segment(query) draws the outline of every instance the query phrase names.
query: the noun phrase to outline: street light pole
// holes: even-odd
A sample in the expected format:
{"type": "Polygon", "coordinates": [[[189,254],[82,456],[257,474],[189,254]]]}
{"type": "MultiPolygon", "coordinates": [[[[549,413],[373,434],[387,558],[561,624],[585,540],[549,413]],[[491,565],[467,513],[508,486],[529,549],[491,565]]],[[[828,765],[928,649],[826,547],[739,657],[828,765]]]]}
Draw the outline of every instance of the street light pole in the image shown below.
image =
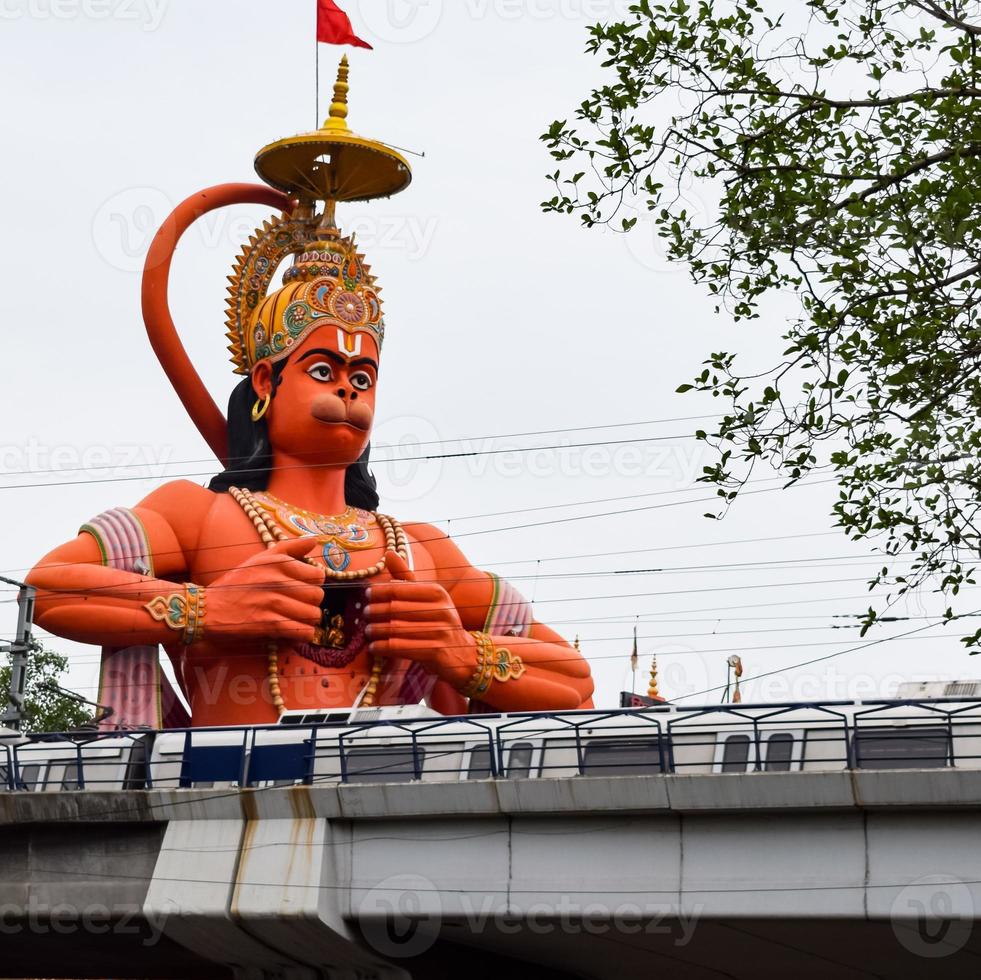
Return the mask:
{"type": "Polygon", "coordinates": [[[19,730],[23,721],[29,655],[36,647],[32,636],[33,620],[36,592],[35,588],[24,583],[0,576],[0,582],[18,587],[18,619],[15,639],[13,643],[0,645],[0,651],[10,654],[11,677],[7,704],[0,718],[0,724],[14,730],[19,730]]]}

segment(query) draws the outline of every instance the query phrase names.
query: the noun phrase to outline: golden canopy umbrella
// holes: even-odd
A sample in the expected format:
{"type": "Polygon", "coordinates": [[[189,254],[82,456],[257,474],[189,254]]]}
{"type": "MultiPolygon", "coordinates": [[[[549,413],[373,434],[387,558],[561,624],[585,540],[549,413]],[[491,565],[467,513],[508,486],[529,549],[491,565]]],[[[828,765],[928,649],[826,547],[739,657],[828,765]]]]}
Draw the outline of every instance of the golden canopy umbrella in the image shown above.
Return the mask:
{"type": "Polygon", "coordinates": [[[407,161],[398,151],[379,141],[363,137],[351,131],[347,123],[348,63],[346,54],[340,63],[327,118],[320,129],[275,141],[262,148],[255,157],[255,170],[266,183],[295,197],[302,206],[325,201],[325,220],[333,223],[333,205],[339,201],[364,201],[393,195],[406,188],[411,180],[411,170],[407,161]]]}

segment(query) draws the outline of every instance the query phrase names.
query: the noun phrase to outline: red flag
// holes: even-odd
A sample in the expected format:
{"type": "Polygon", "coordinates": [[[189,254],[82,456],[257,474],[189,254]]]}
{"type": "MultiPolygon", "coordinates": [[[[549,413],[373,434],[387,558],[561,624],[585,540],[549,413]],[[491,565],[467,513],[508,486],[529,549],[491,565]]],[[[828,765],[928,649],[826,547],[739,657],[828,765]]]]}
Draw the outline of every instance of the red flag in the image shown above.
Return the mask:
{"type": "Polygon", "coordinates": [[[347,15],[341,10],[333,0],[317,0],[317,42],[340,45],[344,44],[371,49],[372,46],[354,34],[351,22],[347,15]]]}

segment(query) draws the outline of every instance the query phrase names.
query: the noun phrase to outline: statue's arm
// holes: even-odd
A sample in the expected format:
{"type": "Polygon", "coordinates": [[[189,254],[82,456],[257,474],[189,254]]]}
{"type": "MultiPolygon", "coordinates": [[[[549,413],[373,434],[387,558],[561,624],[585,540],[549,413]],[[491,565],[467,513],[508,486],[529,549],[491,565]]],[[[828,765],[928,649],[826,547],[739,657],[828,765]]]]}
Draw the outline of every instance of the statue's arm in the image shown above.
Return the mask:
{"type": "Polygon", "coordinates": [[[209,583],[200,602],[201,589],[186,585],[201,530],[215,501],[215,493],[181,480],[161,487],[132,510],[147,539],[153,569],[148,575],[107,566],[97,534],[85,532],[48,554],[32,571],[27,581],[38,589],[36,620],[42,628],[70,639],[107,646],[184,643],[188,631],[156,617],[147,605],[152,604],[159,617],[171,596],[177,596],[178,616],[182,599],[198,619],[193,639],[231,641],[259,636],[311,640],[319,618],[324,572],[299,560],[310,548],[310,542],[295,538],[259,552],[209,583]]]}
{"type": "MultiPolygon", "coordinates": [[[[502,583],[493,576],[472,566],[452,539],[435,531],[434,544],[441,557],[441,564],[460,576],[449,585],[448,592],[458,611],[464,628],[469,631],[488,631],[496,648],[506,649],[520,658],[528,670],[518,679],[505,682],[492,681],[487,692],[479,699],[501,710],[558,710],[591,706],[593,686],[589,665],[578,650],[551,628],[532,618],[526,635],[503,633],[488,621],[502,583]]],[[[476,667],[474,654],[466,681],[472,678],[476,667]]]]}
{"type": "Polygon", "coordinates": [[[37,590],[36,619],[41,628],[77,641],[114,646],[172,643],[176,633],[162,621],[155,620],[144,606],[158,596],[166,596],[181,590],[188,566],[184,543],[170,516],[179,512],[188,528],[197,516],[203,521],[214,494],[187,481],[165,485],[130,511],[145,533],[151,563],[146,574],[108,566],[98,530],[80,532],[76,538],[54,549],[37,564],[27,579],[37,590]]]}
{"type": "Polygon", "coordinates": [[[370,635],[375,652],[428,662],[428,667],[459,692],[465,692],[476,674],[479,650],[472,632],[487,632],[495,649],[505,649],[526,668],[520,677],[507,680],[493,679],[478,699],[500,710],[564,710],[591,706],[593,686],[589,665],[577,650],[552,629],[529,618],[520,631],[526,635],[499,632],[507,616],[493,617],[500,580],[472,566],[451,538],[429,525],[408,525],[409,535],[430,555],[436,567],[437,583],[397,582],[371,587],[369,618],[374,621],[370,635]]]}

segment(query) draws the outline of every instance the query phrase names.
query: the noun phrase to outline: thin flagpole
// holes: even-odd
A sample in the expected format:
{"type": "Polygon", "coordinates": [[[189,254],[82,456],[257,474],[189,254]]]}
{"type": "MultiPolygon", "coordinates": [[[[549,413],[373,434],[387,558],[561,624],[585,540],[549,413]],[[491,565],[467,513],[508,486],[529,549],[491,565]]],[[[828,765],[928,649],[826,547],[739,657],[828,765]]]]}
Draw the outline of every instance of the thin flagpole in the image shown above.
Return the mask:
{"type": "Polygon", "coordinates": [[[631,684],[631,693],[636,694],[636,675],[638,662],[637,628],[636,619],[633,631],[633,644],[630,661],[632,677],[631,684]]]}
{"type": "Polygon", "coordinates": [[[314,129],[319,128],[320,122],[319,99],[319,39],[315,33],[315,120],[314,129]]]}

